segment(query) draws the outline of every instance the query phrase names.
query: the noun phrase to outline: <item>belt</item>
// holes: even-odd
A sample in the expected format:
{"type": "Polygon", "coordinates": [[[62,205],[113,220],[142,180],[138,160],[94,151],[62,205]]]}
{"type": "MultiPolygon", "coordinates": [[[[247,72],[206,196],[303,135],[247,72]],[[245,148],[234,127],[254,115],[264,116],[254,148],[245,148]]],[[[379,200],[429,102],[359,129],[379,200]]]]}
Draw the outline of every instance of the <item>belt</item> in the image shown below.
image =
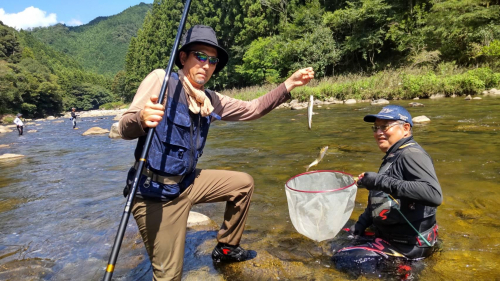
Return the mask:
{"type": "MultiPolygon", "coordinates": [[[[150,178],[151,178],[152,181],[164,184],[177,184],[182,181],[184,177],[183,175],[173,176],[163,176],[156,174],[152,171],[144,167],[142,171],[142,174],[150,178]]],[[[139,162],[135,162],[134,167],[137,171],[139,164],[139,162]]]]}

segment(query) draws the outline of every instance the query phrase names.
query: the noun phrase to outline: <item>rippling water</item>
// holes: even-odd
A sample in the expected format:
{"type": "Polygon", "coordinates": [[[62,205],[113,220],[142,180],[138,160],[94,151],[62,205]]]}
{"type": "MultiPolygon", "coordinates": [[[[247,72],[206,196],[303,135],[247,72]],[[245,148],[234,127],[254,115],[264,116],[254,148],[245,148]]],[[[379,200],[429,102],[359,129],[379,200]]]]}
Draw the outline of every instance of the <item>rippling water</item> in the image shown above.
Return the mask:
{"type": "MultiPolygon", "coordinates": [[[[40,121],[26,127],[25,132],[34,129],[39,131],[19,136],[14,132],[0,135],[0,144],[10,144],[8,148],[0,148],[0,154],[13,153],[26,155],[21,160],[0,163],[0,280],[101,280],[125,201],[121,193],[127,171],[133,160],[134,141],[127,141],[100,136],[82,136],[83,131],[95,126],[110,128],[113,116],[102,119],[85,118],[78,124],[79,130],[72,130],[70,122],[40,121]]],[[[326,145],[330,147],[323,161],[313,169],[330,169],[356,174],[365,171],[377,171],[383,155],[377,148],[368,124],[362,121],[364,115],[378,112],[380,107],[364,103],[353,105],[331,105],[315,109],[312,131],[307,130],[306,111],[277,110],[262,119],[250,122],[216,122],[212,127],[200,168],[230,169],[247,172],[255,178],[256,188],[242,244],[257,251],[258,258],[244,266],[214,267],[209,255],[216,242],[214,229],[188,231],[183,279],[231,279],[250,280],[261,279],[322,280],[349,278],[333,269],[329,261],[332,249],[347,242],[342,234],[332,241],[317,243],[297,234],[289,219],[284,184],[291,177],[305,171],[305,167],[315,159],[321,147],[326,145]]],[[[408,108],[413,116],[425,115],[432,120],[429,124],[414,126],[414,137],[434,159],[436,171],[444,192],[444,204],[438,208],[441,244],[440,251],[425,261],[425,268],[420,274],[421,280],[457,280],[461,279],[490,280],[500,275],[500,200],[499,192],[500,166],[500,99],[487,97],[482,100],[466,101],[462,99],[420,100],[426,107],[408,108]]],[[[117,280],[151,280],[149,263],[134,220],[130,219],[114,275],[117,280]]],[[[197,205],[194,210],[206,214],[219,224],[222,220],[224,203],[197,205]]],[[[354,222],[365,207],[368,192],[359,189],[350,223],[354,222]]],[[[407,105],[407,100],[392,103],[407,105]]]]}

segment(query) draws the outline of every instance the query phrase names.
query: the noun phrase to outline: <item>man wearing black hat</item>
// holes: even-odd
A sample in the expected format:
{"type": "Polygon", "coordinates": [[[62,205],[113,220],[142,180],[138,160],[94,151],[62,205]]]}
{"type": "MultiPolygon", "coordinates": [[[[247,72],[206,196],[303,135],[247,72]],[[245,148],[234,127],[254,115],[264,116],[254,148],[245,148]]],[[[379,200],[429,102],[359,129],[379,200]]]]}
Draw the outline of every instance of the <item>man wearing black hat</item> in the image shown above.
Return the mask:
{"type": "Polygon", "coordinates": [[[369,190],[368,206],[358,220],[349,230],[355,239],[364,236],[366,228],[371,227],[375,233],[372,242],[358,246],[344,248],[336,252],[333,259],[336,263],[337,268],[350,271],[354,270],[369,273],[375,270],[376,265],[381,265],[381,260],[393,258],[409,260],[427,257],[432,253],[437,237],[436,209],[442,202],[442,191],[435,172],[431,157],[427,153],[413,138],[412,133],[413,122],[410,114],[405,108],[395,105],[385,106],[378,114],[364,116],[364,121],[375,123],[372,128],[374,136],[380,150],[386,154],[378,172],[366,172],[359,175],[358,186],[363,187],[369,190]]]}
{"type": "Polygon", "coordinates": [[[13,122],[16,124],[19,135],[23,135],[23,127],[24,125],[21,119],[19,118],[23,115],[20,113],[19,112],[16,116],[16,117],[13,122]]]}
{"type": "MultiPolygon", "coordinates": [[[[124,113],[119,123],[119,130],[123,139],[132,139],[139,138],[135,153],[136,161],[139,160],[147,130],[156,127],[146,163],[146,168],[143,170],[132,212],[137,223],[151,261],[155,280],[181,280],[187,220],[191,207],[197,203],[227,202],[223,223],[217,236],[218,243],[212,253],[213,261],[242,261],[249,258],[249,252],[239,246],[248,212],[254,187],[253,177],[245,173],[223,170],[205,170],[196,168],[197,161],[202,155],[211,122],[218,120],[235,121],[253,120],[261,117],[291,97],[290,92],[293,88],[307,84],[314,76],[312,68],[299,69],[283,83],[262,97],[248,102],[234,99],[204,88],[213,74],[221,71],[228,61],[228,54],[218,43],[214,30],[207,26],[198,25],[186,31],[181,49],[177,53],[175,62],[179,69],[178,73],[173,73],[169,80],[164,104],[157,104],[158,96],[166,71],[160,69],[152,72],[143,80],[128,111],[124,113]]],[[[131,185],[137,162],[129,172],[126,194],[131,185]]]]}

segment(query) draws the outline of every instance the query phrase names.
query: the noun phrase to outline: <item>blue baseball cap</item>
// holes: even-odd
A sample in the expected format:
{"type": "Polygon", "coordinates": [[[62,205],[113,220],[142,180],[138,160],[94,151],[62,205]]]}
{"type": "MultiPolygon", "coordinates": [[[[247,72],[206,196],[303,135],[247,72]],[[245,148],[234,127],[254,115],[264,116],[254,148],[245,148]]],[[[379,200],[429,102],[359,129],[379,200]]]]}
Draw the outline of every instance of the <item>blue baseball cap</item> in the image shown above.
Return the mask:
{"type": "Polygon", "coordinates": [[[365,123],[366,122],[375,122],[376,119],[393,120],[400,120],[410,124],[412,128],[413,125],[412,118],[410,114],[404,107],[397,105],[389,105],[384,107],[383,107],[381,111],[377,114],[366,115],[364,118],[365,123]]]}

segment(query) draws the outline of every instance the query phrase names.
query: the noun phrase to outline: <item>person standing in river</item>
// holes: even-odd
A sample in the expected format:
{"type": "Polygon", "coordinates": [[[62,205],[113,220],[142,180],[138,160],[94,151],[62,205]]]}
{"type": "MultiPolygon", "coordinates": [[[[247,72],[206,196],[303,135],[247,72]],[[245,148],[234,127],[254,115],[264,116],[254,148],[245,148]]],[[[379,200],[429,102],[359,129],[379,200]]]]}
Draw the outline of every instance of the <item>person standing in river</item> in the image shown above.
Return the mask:
{"type": "Polygon", "coordinates": [[[76,108],[72,108],[71,115],[72,125],[73,123],[73,129],[77,128],[76,127],[76,120],[77,116],[78,116],[80,115],[76,113],[76,108]]]}
{"type": "Polygon", "coordinates": [[[19,112],[16,116],[16,117],[13,122],[15,123],[18,131],[19,135],[23,135],[23,132],[24,124],[20,118],[23,115],[20,113],[19,112]]]}
{"type": "Polygon", "coordinates": [[[374,122],[373,131],[374,137],[380,150],[385,153],[383,160],[378,172],[365,172],[359,175],[358,186],[369,189],[368,205],[355,224],[350,227],[350,232],[355,239],[363,237],[367,228],[371,227],[375,233],[373,241],[364,244],[341,249],[334,254],[333,259],[338,269],[355,273],[374,273],[386,260],[388,265],[398,261],[415,260],[425,258],[432,254],[438,237],[438,226],[436,220],[436,212],[443,199],[441,188],[436,175],[431,157],[413,138],[412,131],[413,124],[411,114],[403,107],[392,104],[383,108],[378,114],[365,115],[364,122],[374,122]]]}
{"type": "MultiPolygon", "coordinates": [[[[156,103],[166,71],[160,69],[154,70],[142,82],[128,111],[124,113],[119,123],[120,135],[125,139],[134,139],[139,138],[135,152],[137,162],[143,147],[148,129],[156,128],[146,162],[140,181],[132,212],[138,226],[152,264],[154,280],[181,280],[182,272],[187,219],[192,206],[199,203],[226,202],[224,221],[217,235],[218,243],[211,254],[215,262],[243,261],[251,257],[251,251],[244,250],[240,245],[254,187],[253,177],[245,173],[233,171],[196,169],[196,165],[203,152],[210,125],[215,120],[236,121],[246,121],[260,118],[291,97],[290,91],[296,87],[306,85],[314,76],[313,68],[305,68],[297,71],[275,89],[261,97],[250,101],[242,101],[225,96],[204,87],[212,75],[222,70],[228,61],[229,55],[218,43],[215,32],[210,26],[197,25],[187,31],[184,37],[182,46],[177,52],[175,62],[180,70],[169,78],[164,105],[156,103]]],[[[129,171],[127,183],[124,193],[128,194],[138,162],[129,171]]]]}

